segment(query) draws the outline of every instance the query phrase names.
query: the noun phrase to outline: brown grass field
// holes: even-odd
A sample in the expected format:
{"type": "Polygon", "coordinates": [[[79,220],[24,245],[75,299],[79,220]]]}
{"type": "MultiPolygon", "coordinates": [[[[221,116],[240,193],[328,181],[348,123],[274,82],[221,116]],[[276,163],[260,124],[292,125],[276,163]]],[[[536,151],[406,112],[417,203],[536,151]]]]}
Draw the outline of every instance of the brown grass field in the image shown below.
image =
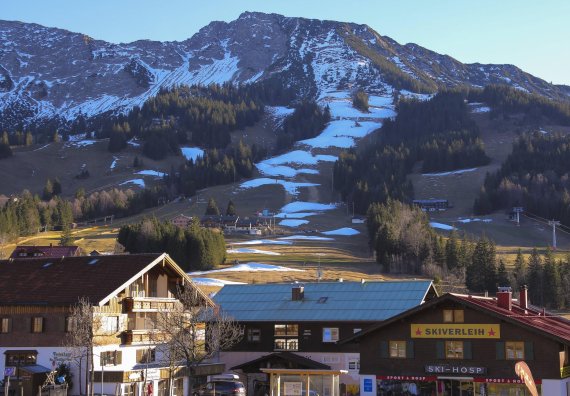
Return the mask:
{"type": "MultiPolygon", "coordinates": [[[[356,236],[335,236],[335,241],[294,241],[293,245],[257,245],[248,247],[280,253],[280,255],[228,254],[226,263],[222,268],[232,265],[236,259],[241,263],[256,262],[279,265],[304,271],[266,272],[221,272],[202,276],[247,283],[268,282],[317,281],[317,268],[322,268],[322,281],[373,279],[387,279],[375,262],[368,247],[366,226],[351,223],[351,212],[340,203],[337,209],[310,217],[309,225],[292,228],[282,227],[276,231],[278,235],[264,235],[263,240],[285,235],[310,233],[351,226],[361,232],[356,236]]],[[[527,256],[535,245],[543,252],[550,243],[551,231],[542,224],[524,217],[518,227],[499,213],[484,217],[492,219],[491,223],[475,222],[464,224],[457,221],[459,217],[471,217],[473,201],[478,193],[487,172],[495,171],[510,153],[513,139],[522,131],[515,121],[491,121],[486,114],[478,114],[473,116],[480,126],[487,153],[492,159],[490,164],[475,171],[459,175],[439,176],[423,176],[417,172],[410,176],[418,198],[447,198],[454,204],[453,209],[431,215],[434,221],[452,225],[472,236],[486,235],[496,241],[499,255],[511,266],[519,246],[527,256]]],[[[131,166],[135,155],[142,159],[139,149],[131,147],[116,155],[119,164],[113,171],[109,168],[115,157],[107,151],[107,140],[78,149],[70,149],[58,144],[16,150],[14,157],[4,161],[0,173],[0,194],[18,193],[26,188],[39,194],[47,178],[60,177],[65,195],[72,195],[80,186],[89,191],[113,187],[128,179],[144,178],[148,185],[156,180],[151,177],[136,176],[131,166]],[[80,181],[74,178],[85,163],[92,177],[80,181]]],[[[333,192],[331,183],[332,163],[320,163],[317,167],[321,175],[304,175],[296,180],[320,183],[318,187],[304,188],[298,196],[292,197],[278,185],[268,185],[250,190],[239,189],[240,182],[204,189],[190,199],[171,202],[129,218],[117,219],[110,225],[103,225],[73,230],[74,242],[87,252],[94,250],[113,253],[118,229],[121,225],[139,221],[147,215],[167,220],[181,213],[188,215],[203,215],[209,197],[214,197],[223,212],[229,199],[233,200],[240,216],[249,216],[264,208],[276,211],[293,200],[328,203],[339,201],[338,193],[333,192]]],[[[257,143],[271,147],[276,141],[271,122],[265,120],[259,124],[233,136],[234,143],[241,139],[248,144],[257,143]]],[[[19,244],[42,245],[59,242],[59,232],[49,232],[18,240],[19,244]]],[[[171,165],[181,163],[182,157],[171,157],[163,162],[155,162],[145,158],[143,168],[169,172],[171,165]]],[[[557,257],[561,257],[570,251],[570,235],[559,233],[557,257]]],[[[245,236],[230,236],[226,238],[229,246],[239,241],[262,238],[245,236]]],[[[14,243],[0,246],[0,257],[7,257],[14,247],[14,243]]],[[[545,126],[548,131],[570,132],[569,128],[545,126]]],[[[313,150],[314,154],[338,154],[339,150],[313,150]]],[[[206,287],[208,292],[217,288],[206,287]]]]}

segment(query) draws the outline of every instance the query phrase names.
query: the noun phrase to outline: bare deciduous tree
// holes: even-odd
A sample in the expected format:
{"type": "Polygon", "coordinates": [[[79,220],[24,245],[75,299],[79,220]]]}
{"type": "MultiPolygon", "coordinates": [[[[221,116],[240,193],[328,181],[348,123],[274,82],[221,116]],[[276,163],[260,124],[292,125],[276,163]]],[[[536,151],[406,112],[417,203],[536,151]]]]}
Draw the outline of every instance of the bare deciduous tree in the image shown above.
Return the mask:
{"type": "Polygon", "coordinates": [[[68,316],[67,331],[63,344],[71,354],[71,359],[79,364],[79,378],[80,394],[82,394],[81,371],[81,366],[84,358],[86,362],[86,372],[90,373],[86,381],[86,392],[89,396],[93,394],[94,373],[93,367],[93,348],[95,345],[95,330],[99,327],[98,323],[100,322],[99,318],[94,315],[94,307],[86,297],[81,297],[75,305],[70,308],[70,315],[68,316]]]}
{"type": "Polygon", "coordinates": [[[161,360],[170,367],[178,365],[184,365],[190,373],[190,384],[189,395],[193,390],[193,377],[197,366],[206,361],[216,356],[219,352],[230,348],[240,340],[243,333],[242,328],[230,317],[216,306],[199,291],[190,287],[180,287],[177,292],[178,303],[167,309],[163,309],[158,313],[155,325],[155,337],[158,342],[157,348],[162,356],[161,360]]]}

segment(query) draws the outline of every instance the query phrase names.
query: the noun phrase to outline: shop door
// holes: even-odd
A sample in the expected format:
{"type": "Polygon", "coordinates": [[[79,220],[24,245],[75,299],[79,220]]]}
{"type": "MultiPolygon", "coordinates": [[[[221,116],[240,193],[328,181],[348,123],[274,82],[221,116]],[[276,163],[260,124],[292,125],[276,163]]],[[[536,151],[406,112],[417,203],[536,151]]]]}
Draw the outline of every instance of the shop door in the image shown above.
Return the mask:
{"type": "Polygon", "coordinates": [[[473,383],[472,381],[450,380],[438,380],[438,396],[474,396],[473,383]]]}

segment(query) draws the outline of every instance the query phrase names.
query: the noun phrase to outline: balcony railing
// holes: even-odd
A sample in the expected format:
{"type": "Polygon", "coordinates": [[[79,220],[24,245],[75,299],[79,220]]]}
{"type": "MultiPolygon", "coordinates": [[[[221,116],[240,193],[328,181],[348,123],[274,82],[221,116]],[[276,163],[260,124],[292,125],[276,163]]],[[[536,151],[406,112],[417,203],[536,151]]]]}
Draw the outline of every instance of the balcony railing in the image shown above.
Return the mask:
{"type": "Polygon", "coordinates": [[[127,330],[122,333],[122,343],[126,345],[135,345],[162,342],[164,341],[165,335],[158,330],[127,330]]]}
{"type": "Polygon", "coordinates": [[[172,310],[177,302],[177,300],[173,298],[151,297],[128,297],[123,299],[124,311],[128,313],[131,312],[155,312],[168,310],[172,310]]]}

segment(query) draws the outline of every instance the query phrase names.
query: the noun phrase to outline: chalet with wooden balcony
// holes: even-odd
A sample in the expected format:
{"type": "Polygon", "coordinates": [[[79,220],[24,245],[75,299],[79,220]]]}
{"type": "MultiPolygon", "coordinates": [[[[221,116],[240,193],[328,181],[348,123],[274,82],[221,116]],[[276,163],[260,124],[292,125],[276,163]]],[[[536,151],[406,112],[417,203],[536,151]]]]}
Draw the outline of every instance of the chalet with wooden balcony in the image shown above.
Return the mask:
{"type": "MultiPolygon", "coordinates": [[[[82,298],[87,298],[94,308],[95,346],[93,351],[95,378],[94,393],[100,393],[135,396],[142,395],[151,382],[155,393],[167,394],[169,368],[164,366],[155,350],[160,337],[154,325],[158,313],[169,309],[180,303],[175,297],[178,286],[195,288],[206,304],[214,303],[196,287],[179,266],[166,254],[122,255],[69,257],[41,257],[1,260],[0,265],[0,371],[14,367],[11,384],[27,389],[24,372],[27,367],[39,367],[48,372],[61,363],[69,364],[74,374],[74,386],[70,394],[83,394],[86,390],[86,368],[85,358],[80,364],[63,344],[67,333],[74,330],[69,310],[82,298]]],[[[182,367],[175,367],[172,394],[178,396],[186,394],[188,387],[188,372],[182,367]]],[[[223,364],[209,364],[197,368],[197,377],[223,372],[223,364]]]]}

